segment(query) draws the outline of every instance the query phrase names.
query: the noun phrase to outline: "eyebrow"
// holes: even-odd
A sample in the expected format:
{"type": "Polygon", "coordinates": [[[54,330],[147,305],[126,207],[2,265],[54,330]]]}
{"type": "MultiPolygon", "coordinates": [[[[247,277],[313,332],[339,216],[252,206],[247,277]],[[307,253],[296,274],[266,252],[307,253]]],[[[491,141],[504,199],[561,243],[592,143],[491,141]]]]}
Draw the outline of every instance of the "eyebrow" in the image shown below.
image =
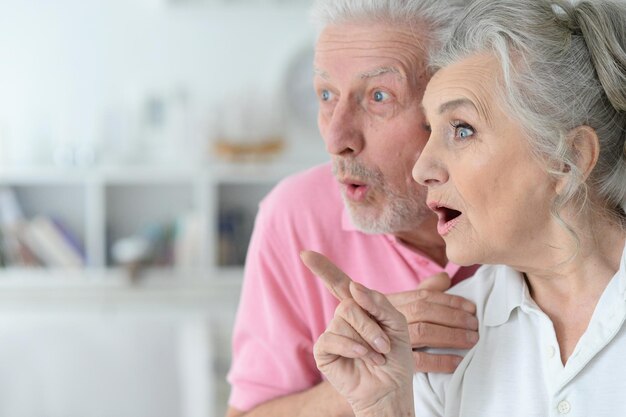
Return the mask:
{"type": "Polygon", "coordinates": [[[461,98],[446,102],[440,105],[438,110],[438,114],[442,114],[448,112],[450,112],[460,107],[471,107],[479,113],[479,111],[471,100],[465,98],[461,98]]]}
{"type": "MultiPolygon", "coordinates": [[[[372,70],[360,73],[358,76],[361,79],[367,79],[372,78],[386,74],[390,73],[399,75],[403,78],[405,78],[399,69],[392,67],[380,67],[372,70]]],[[[328,81],[330,78],[329,74],[325,71],[314,67],[314,74],[328,81]]]]}
{"type": "Polygon", "coordinates": [[[398,74],[404,78],[401,72],[397,68],[393,67],[380,67],[370,71],[364,72],[358,76],[362,79],[373,78],[382,75],[390,73],[394,74],[398,74]]]}
{"type": "Polygon", "coordinates": [[[329,80],[329,75],[326,71],[316,68],[313,69],[314,74],[326,80],[329,80]]]}
{"type": "Polygon", "coordinates": [[[444,103],[439,106],[438,113],[440,115],[444,113],[449,112],[461,107],[470,107],[491,126],[491,119],[487,108],[483,106],[477,107],[474,102],[466,98],[460,98],[458,99],[452,100],[444,103]]]}

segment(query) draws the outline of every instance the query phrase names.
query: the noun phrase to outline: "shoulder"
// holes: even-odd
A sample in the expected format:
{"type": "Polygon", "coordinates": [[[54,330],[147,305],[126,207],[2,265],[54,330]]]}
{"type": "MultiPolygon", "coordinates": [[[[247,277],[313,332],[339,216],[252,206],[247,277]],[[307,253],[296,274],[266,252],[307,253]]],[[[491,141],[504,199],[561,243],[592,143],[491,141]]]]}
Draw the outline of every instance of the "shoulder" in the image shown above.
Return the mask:
{"type": "Polygon", "coordinates": [[[331,165],[326,163],[289,176],[279,182],[262,201],[261,206],[270,209],[282,208],[286,206],[293,207],[307,207],[311,202],[331,198],[335,200],[340,197],[338,187],[332,173],[331,165]]]}
{"type": "Polygon", "coordinates": [[[481,322],[484,315],[484,308],[493,292],[494,285],[498,276],[505,275],[507,267],[500,265],[482,265],[473,276],[463,281],[449,289],[447,293],[460,296],[471,301],[476,304],[477,310],[477,317],[481,322]]]}
{"type": "Polygon", "coordinates": [[[332,173],[331,165],[326,163],[292,175],[279,182],[260,203],[257,223],[262,223],[270,227],[281,229],[297,227],[299,229],[305,228],[310,225],[316,228],[339,227],[344,207],[338,185],[332,173]]]}

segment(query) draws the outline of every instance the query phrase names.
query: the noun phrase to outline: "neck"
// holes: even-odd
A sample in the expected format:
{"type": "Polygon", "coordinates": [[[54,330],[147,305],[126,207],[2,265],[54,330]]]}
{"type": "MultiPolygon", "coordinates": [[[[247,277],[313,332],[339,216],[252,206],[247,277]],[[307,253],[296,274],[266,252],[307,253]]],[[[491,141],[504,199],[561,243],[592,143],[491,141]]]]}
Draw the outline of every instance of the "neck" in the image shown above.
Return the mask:
{"type": "Polygon", "coordinates": [[[573,351],[579,339],[586,329],[597,304],[602,294],[609,282],[618,270],[626,239],[626,233],[622,228],[603,219],[589,222],[585,227],[576,227],[580,244],[577,252],[570,235],[565,232],[559,232],[560,239],[555,240],[561,244],[552,246],[539,261],[545,263],[518,269],[526,273],[532,298],[537,304],[552,320],[559,343],[563,363],[565,363],[573,351]],[[548,264],[555,259],[563,259],[563,247],[567,247],[569,253],[575,253],[556,266],[548,264]]]}
{"type": "Polygon", "coordinates": [[[397,238],[414,251],[424,254],[439,265],[443,267],[447,266],[448,260],[446,254],[445,243],[443,239],[438,233],[436,227],[437,221],[437,217],[433,215],[428,217],[417,230],[403,232],[399,232],[394,234],[397,238]]]}
{"type": "Polygon", "coordinates": [[[540,300],[554,300],[565,301],[579,298],[595,288],[601,293],[611,279],[618,270],[626,239],[626,232],[612,224],[602,224],[594,223],[593,227],[586,230],[577,231],[580,242],[577,252],[571,238],[568,234],[561,242],[568,241],[562,245],[554,245],[551,252],[549,248],[543,257],[544,264],[519,269],[525,272],[529,282],[531,294],[541,308],[540,300]],[[567,247],[568,258],[564,258],[562,247],[567,247]],[[554,266],[554,259],[562,261],[554,266]]]}

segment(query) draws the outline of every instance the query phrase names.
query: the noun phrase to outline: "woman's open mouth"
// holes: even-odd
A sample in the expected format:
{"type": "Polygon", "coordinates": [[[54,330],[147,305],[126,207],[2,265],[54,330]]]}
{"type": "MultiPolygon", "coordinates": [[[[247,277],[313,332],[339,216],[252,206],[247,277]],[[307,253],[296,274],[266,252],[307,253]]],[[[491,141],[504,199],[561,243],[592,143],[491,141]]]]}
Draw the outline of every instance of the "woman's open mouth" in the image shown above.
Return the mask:
{"type": "Polygon", "coordinates": [[[437,227],[438,233],[442,236],[446,236],[454,227],[458,222],[462,212],[448,206],[443,205],[437,202],[429,202],[428,204],[429,208],[437,214],[438,218],[438,222],[437,227]]]}

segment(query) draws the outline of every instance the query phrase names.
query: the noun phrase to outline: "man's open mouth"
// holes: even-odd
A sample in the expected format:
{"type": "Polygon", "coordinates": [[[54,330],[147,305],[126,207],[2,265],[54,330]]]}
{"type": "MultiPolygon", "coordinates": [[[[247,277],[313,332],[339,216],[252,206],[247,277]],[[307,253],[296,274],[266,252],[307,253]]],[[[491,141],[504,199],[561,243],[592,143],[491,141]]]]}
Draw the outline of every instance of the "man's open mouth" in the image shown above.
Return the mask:
{"type": "Polygon", "coordinates": [[[356,180],[346,179],[339,181],[344,187],[346,197],[355,202],[359,202],[365,200],[369,188],[368,184],[356,180]]]}

